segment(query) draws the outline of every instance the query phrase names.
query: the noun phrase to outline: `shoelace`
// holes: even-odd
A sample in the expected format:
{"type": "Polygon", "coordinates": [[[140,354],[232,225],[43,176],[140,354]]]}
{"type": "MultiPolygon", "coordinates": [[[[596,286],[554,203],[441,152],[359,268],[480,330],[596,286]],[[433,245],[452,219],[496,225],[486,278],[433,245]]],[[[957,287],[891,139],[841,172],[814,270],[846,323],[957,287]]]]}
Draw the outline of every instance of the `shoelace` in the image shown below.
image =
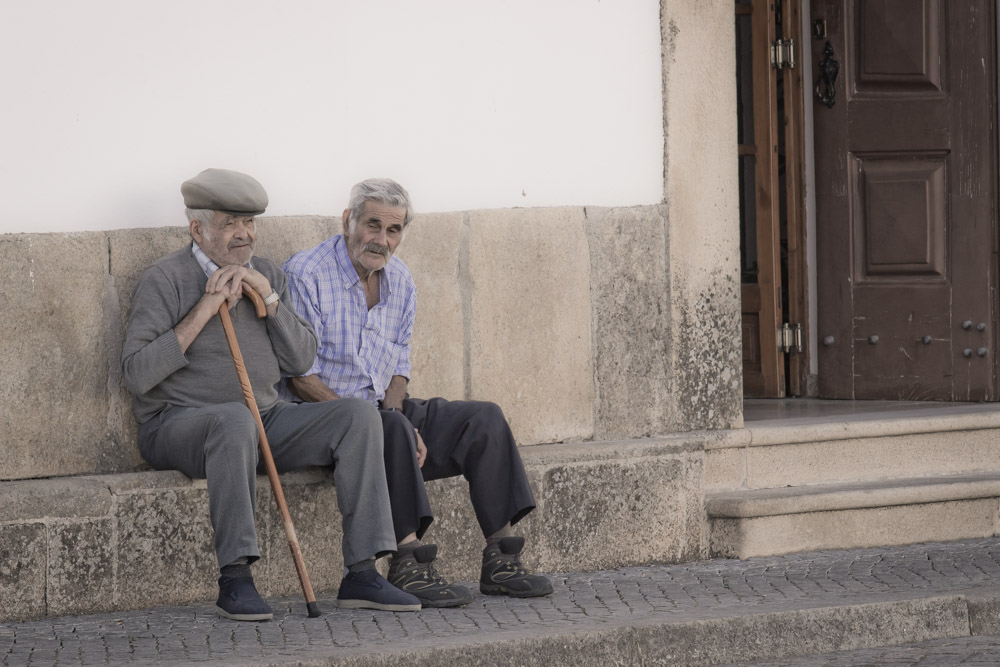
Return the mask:
{"type": "Polygon", "coordinates": [[[443,582],[443,578],[436,571],[432,563],[420,563],[414,558],[409,566],[405,568],[401,568],[403,575],[409,578],[409,575],[418,574],[422,574],[425,580],[437,583],[443,582]]]}
{"type": "MultiPolygon", "coordinates": [[[[498,551],[495,557],[496,564],[503,568],[503,572],[525,576],[529,573],[523,568],[518,554],[504,554],[498,551]]],[[[500,570],[496,568],[493,572],[495,576],[500,570]]]]}

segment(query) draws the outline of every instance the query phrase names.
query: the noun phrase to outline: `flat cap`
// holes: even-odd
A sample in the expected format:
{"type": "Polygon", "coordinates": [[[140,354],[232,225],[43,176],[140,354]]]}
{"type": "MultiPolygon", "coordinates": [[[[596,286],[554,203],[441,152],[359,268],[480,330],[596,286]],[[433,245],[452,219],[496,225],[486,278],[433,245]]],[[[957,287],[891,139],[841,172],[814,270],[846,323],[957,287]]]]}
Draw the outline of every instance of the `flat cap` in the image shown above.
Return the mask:
{"type": "Polygon", "coordinates": [[[268,196],[262,185],[255,178],[243,173],[225,169],[209,168],[180,185],[185,205],[188,209],[206,209],[220,211],[234,215],[253,216],[261,214],[265,211],[268,203],[268,196]]]}

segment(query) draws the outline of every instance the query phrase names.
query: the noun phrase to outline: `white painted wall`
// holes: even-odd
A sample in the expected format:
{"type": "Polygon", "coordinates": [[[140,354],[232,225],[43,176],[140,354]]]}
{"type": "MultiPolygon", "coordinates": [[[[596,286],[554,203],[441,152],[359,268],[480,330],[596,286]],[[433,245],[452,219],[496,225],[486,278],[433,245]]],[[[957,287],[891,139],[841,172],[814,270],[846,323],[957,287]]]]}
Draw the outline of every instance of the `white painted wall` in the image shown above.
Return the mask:
{"type": "Polygon", "coordinates": [[[272,200],[268,215],[340,214],[352,183],[369,176],[395,177],[409,189],[419,212],[524,206],[653,204],[663,199],[663,154],[659,4],[657,0],[111,0],[0,0],[0,233],[87,230],[183,224],[179,183],[208,166],[245,170],[263,182],[272,200]]]}

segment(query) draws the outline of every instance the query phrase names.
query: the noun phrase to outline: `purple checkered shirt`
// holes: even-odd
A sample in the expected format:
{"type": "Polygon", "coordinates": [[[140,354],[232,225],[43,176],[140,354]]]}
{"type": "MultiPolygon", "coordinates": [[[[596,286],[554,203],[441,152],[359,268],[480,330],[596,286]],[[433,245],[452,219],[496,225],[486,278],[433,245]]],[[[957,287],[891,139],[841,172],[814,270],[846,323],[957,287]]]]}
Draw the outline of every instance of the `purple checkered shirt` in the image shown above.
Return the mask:
{"type": "MultiPolygon", "coordinates": [[[[384,398],[386,388],[394,374],[409,378],[411,370],[409,345],[413,327],[416,307],[416,286],[408,269],[400,259],[393,257],[380,273],[380,301],[369,311],[361,281],[351,261],[343,238],[338,234],[313,248],[297,253],[286,262],[283,268],[288,277],[290,297],[297,312],[313,326],[319,341],[317,359],[306,375],[316,375],[340,396],[362,398],[376,404],[384,398]]],[[[283,396],[292,397],[284,388],[283,396]]]]}

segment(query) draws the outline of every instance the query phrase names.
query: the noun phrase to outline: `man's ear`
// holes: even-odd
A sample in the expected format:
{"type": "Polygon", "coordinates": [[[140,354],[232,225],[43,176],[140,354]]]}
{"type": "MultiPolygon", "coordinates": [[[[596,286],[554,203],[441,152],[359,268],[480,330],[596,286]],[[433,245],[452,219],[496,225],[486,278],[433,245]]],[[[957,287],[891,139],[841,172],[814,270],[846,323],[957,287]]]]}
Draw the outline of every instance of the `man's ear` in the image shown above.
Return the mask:
{"type": "Polygon", "coordinates": [[[193,219],[189,221],[189,231],[192,238],[201,245],[203,238],[202,230],[200,221],[193,219]]]}
{"type": "Polygon", "coordinates": [[[349,237],[349,227],[350,209],[345,209],[342,214],[343,230],[343,234],[344,238],[349,237]]]}

